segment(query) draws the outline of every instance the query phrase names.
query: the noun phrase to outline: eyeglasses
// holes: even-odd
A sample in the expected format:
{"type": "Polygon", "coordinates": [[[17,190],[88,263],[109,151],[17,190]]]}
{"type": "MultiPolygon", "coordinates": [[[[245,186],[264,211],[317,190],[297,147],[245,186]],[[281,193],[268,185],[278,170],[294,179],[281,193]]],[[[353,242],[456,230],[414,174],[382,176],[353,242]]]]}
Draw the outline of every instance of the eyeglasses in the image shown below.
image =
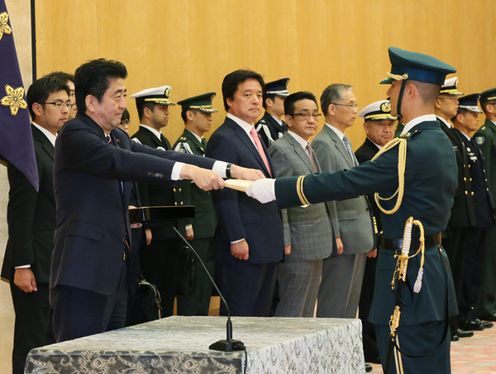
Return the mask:
{"type": "Polygon", "coordinates": [[[299,113],[295,113],[291,116],[294,117],[299,117],[304,118],[307,120],[311,118],[309,117],[314,117],[312,118],[316,120],[322,115],[319,113],[313,113],[305,112],[301,112],[299,113]]]}
{"type": "Polygon", "coordinates": [[[347,104],[339,103],[332,102],[331,104],[338,106],[342,106],[347,107],[350,109],[356,109],[358,108],[358,104],[356,103],[351,103],[347,104]]]}
{"type": "Polygon", "coordinates": [[[54,101],[52,102],[46,102],[43,104],[49,104],[54,105],[57,109],[61,110],[64,108],[71,109],[73,105],[70,101],[66,102],[60,101],[54,101]]]}

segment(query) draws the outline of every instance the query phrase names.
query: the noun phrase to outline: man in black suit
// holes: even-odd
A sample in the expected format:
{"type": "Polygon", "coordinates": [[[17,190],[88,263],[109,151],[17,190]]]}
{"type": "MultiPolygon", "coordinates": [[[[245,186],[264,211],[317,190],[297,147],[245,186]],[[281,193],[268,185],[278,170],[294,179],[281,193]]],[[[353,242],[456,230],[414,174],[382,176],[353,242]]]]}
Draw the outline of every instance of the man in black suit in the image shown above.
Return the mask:
{"type": "MultiPolygon", "coordinates": [[[[275,203],[261,204],[243,193],[228,190],[213,193],[214,203],[219,221],[215,239],[215,250],[216,260],[219,265],[222,291],[229,305],[231,314],[241,316],[269,316],[276,277],[277,263],[282,259],[284,246],[282,221],[275,203]]],[[[256,72],[245,70],[237,70],[225,76],[222,85],[223,98],[227,116],[224,122],[212,135],[207,145],[206,156],[234,163],[251,168],[259,168],[267,177],[272,175],[272,166],[266,149],[263,145],[254,127],[255,120],[260,116],[264,83],[263,78],[256,72]]],[[[221,312],[226,312],[222,305],[221,312]]]]}
{"type": "Polygon", "coordinates": [[[32,120],[32,131],[39,178],[39,188],[37,192],[24,175],[12,165],[8,165],[8,175],[10,187],[7,216],[9,236],[2,269],[2,277],[9,281],[15,313],[15,323],[12,361],[14,374],[23,373],[25,360],[28,352],[33,348],[53,343],[52,314],[49,304],[48,289],[50,262],[53,246],[53,235],[55,227],[55,203],[53,187],[54,144],[57,132],[67,120],[72,106],[69,97],[69,89],[64,81],[53,78],[41,78],[31,85],[27,93],[27,101],[32,120]]]}
{"type": "Polygon", "coordinates": [[[76,99],[78,110],[77,118],[66,124],[59,134],[55,149],[54,186],[57,212],[54,250],[50,275],[50,301],[53,308],[53,322],[56,341],[62,341],[106,331],[125,326],[128,287],[127,272],[127,263],[130,235],[128,209],[131,180],[164,184],[181,179],[190,179],[203,190],[223,188],[222,176],[239,178],[244,175],[254,179],[260,176],[260,172],[201,157],[170,151],[161,151],[132,142],[122,130],[116,128],[120,123],[122,114],[126,106],[126,89],[124,83],[128,71],[121,62],[102,59],[90,61],[80,66],[75,74],[76,99]]]}
{"type": "Polygon", "coordinates": [[[264,145],[268,148],[277,140],[282,137],[285,132],[287,132],[288,128],[286,124],[281,118],[284,114],[284,100],[289,94],[287,87],[290,78],[283,78],[270,82],[266,83],[263,95],[263,106],[265,110],[264,116],[254,125],[264,145]]]}
{"type": "MultiPolygon", "coordinates": [[[[145,279],[156,285],[161,294],[161,301],[163,310],[162,315],[166,317],[173,314],[174,298],[185,291],[182,287],[186,265],[186,257],[182,256],[184,252],[172,227],[177,225],[176,219],[156,224],[152,223],[145,226],[146,242],[147,246],[140,252],[141,268],[145,279]]],[[[132,136],[132,140],[139,143],[162,151],[171,150],[171,145],[167,138],[160,131],[167,126],[169,118],[169,106],[176,105],[170,101],[172,88],[167,85],[145,89],[132,95],[135,100],[140,123],[138,131],[132,136]]],[[[166,206],[183,205],[182,186],[165,187],[161,185],[146,183],[137,183],[142,206],[166,206]]]]}
{"type": "MultiPolygon", "coordinates": [[[[379,150],[387,143],[394,138],[396,129],[396,117],[392,116],[390,104],[388,100],[380,100],[367,105],[358,115],[364,119],[364,129],[366,136],[364,143],[356,150],[355,154],[359,163],[363,163],[372,159],[379,150]]],[[[362,322],[362,332],[365,362],[380,363],[374,327],[368,320],[369,311],[372,304],[373,293],[375,282],[375,278],[377,259],[377,251],[380,247],[380,240],[376,240],[377,245],[377,249],[368,253],[366,261],[359,303],[359,317],[362,322]]],[[[375,202],[373,196],[369,196],[369,202],[371,206],[373,214],[373,219],[376,229],[376,233],[380,236],[382,232],[381,215],[380,211],[375,202]]]]}

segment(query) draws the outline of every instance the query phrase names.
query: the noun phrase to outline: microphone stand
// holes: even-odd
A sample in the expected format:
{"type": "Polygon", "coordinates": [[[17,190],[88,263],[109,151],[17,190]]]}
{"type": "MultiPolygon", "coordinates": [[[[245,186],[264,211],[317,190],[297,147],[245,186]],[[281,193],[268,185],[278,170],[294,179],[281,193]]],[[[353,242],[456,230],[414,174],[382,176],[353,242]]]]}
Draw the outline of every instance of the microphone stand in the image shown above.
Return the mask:
{"type": "Polygon", "coordinates": [[[177,229],[175,226],[172,226],[173,229],[180,238],[195,255],[199,261],[219,295],[224,304],[226,308],[227,313],[226,334],[226,340],[220,340],[210,345],[208,349],[215,350],[225,352],[240,351],[245,350],[244,343],[238,340],[232,339],[232,325],[230,313],[228,305],[225,299],[207,268],[203,261],[197,252],[177,229]]]}

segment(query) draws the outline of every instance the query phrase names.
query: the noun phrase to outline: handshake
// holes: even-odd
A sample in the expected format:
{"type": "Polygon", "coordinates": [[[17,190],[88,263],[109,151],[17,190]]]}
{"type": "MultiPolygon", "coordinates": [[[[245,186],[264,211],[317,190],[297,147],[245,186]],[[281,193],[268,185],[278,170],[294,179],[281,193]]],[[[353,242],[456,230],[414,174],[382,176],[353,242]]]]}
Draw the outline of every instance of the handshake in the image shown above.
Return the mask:
{"type": "Polygon", "coordinates": [[[275,193],[274,189],[275,179],[266,179],[262,172],[259,170],[247,168],[232,164],[230,174],[233,179],[223,180],[216,171],[201,168],[190,164],[184,164],[180,174],[181,179],[190,180],[199,188],[205,191],[222,189],[226,187],[243,192],[262,203],[266,203],[275,200],[275,193]]]}

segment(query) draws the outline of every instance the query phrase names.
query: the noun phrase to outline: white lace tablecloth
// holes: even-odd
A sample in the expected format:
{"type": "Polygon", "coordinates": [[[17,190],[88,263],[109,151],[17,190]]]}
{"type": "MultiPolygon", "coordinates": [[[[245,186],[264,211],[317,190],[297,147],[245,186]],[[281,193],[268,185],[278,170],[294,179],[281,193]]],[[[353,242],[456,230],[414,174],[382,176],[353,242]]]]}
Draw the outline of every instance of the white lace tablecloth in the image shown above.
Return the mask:
{"type": "MultiPolygon", "coordinates": [[[[222,317],[181,317],[177,316],[104,333],[33,349],[27,359],[25,373],[94,373],[98,374],[141,373],[243,373],[245,369],[245,351],[227,353],[208,350],[211,343],[225,338],[226,319],[222,317]]],[[[359,320],[346,319],[302,318],[274,318],[233,317],[233,338],[244,342],[247,349],[246,373],[326,373],[352,374],[364,372],[364,361],[361,336],[361,324],[359,320]]]]}

